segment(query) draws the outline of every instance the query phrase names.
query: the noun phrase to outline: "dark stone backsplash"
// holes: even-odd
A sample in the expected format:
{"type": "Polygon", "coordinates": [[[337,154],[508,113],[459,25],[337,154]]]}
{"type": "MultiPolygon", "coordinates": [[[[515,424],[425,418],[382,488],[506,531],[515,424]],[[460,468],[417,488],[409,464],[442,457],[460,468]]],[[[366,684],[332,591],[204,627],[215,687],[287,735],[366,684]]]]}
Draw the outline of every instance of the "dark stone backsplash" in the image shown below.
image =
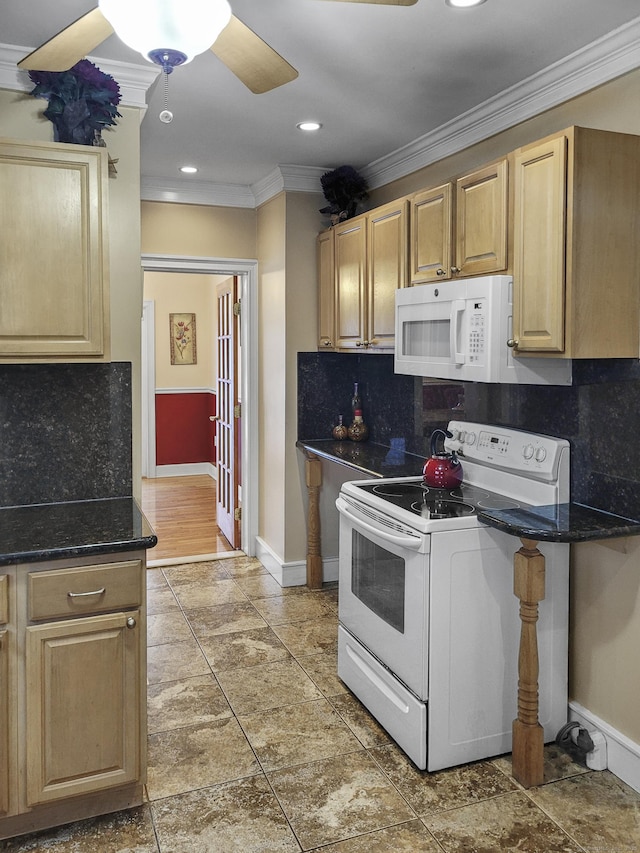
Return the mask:
{"type": "Polygon", "coordinates": [[[0,507],[130,496],[132,491],[131,367],[129,363],[104,364],[22,364],[0,365],[0,507]]]}
{"type": "Polygon", "coordinates": [[[423,385],[423,379],[393,374],[393,355],[366,355],[311,352],[298,354],[298,439],[329,438],[340,413],[348,425],[351,415],[350,403],[354,382],[359,382],[364,418],[369,427],[369,440],[389,446],[391,437],[404,438],[407,451],[427,456],[432,429],[444,426],[451,418],[512,427],[568,439],[571,445],[571,500],[640,521],[640,443],[636,439],[640,416],[640,362],[629,359],[573,361],[573,386],[502,385],[479,383],[436,383],[423,385]]]}

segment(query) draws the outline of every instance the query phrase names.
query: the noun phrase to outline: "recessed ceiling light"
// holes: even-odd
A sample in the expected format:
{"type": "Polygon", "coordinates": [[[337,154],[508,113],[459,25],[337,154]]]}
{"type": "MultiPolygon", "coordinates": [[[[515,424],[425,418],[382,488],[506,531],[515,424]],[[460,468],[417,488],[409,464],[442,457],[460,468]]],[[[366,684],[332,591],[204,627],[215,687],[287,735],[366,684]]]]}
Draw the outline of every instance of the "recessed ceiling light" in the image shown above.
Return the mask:
{"type": "Polygon", "coordinates": [[[445,0],[445,4],[452,7],[459,8],[466,8],[475,6],[480,5],[487,0],[445,0]]]}
{"type": "Polygon", "coordinates": [[[322,126],[322,124],[316,121],[304,121],[297,124],[297,128],[303,131],[315,131],[319,130],[322,126]]]}
{"type": "Polygon", "coordinates": [[[189,174],[194,174],[198,171],[197,167],[188,165],[186,165],[179,168],[182,173],[189,174]]]}

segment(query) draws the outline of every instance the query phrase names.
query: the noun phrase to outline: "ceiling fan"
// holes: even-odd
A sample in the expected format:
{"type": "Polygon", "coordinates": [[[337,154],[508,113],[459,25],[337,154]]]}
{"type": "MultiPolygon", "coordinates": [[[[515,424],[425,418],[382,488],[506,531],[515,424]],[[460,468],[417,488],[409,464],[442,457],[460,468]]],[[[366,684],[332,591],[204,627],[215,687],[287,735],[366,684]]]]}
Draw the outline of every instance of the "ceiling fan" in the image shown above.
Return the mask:
{"type": "MultiPolygon", "coordinates": [[[[20,61],[18,67],[25,70],[66,71],[93,50],[114,32],[126,43],[163,68],[167,74],[175,67],[189,61],[196,55],[209,49],[255,94],[269,91],[295,79],[299,74],[287,61],[233,14],[227,0],[147,0],[99,0],[98,6],[76,20],[20,61]]],[[[418,0],[340,0],[347,2],[405,6],[414,5],[418,0]]]]}

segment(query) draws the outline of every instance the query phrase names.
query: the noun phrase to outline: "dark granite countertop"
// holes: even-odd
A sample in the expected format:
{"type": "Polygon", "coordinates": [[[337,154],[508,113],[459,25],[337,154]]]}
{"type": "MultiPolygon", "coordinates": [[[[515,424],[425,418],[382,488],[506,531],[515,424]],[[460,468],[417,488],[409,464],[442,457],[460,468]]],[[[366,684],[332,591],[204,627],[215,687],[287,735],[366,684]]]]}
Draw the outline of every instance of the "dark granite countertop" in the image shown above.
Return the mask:
{"type": "Polygon", "coordinates": [[[538,541],[565,542],[579,542],[640,535],[640,521],[629,519],[576,503],[563,503],[563,504],[514,509],[487,509],[478,511],[478,518],[488,525],[515,536],[538,541]]]}
{"type": "Polygon", "coordinates": [[[134,499],[127,497],[87,501],[67,502],[0,508],[0,565],[43,561],[152,548],[157,544],[157,537],[134,499]]]}
{"type": "Polygon", "coordinates": [[[311,440],[298,440],[296,446],[327,460],[350,467],[373,477],[393,477],[418,476],[422,474],[425,458],[402,450],[370,442],[336,441],[329,439],[315,439],[311,440]]]}

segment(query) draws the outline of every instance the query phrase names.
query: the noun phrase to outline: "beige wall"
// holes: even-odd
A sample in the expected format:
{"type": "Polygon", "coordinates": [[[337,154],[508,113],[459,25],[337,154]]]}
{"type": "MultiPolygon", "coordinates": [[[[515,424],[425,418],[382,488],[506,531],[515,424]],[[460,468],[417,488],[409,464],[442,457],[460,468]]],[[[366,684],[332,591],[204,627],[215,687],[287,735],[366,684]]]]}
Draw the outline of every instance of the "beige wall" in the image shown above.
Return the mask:
{"type": "Polygon", "coordinates": [[[223,258],[246,259],[256,259],[256,225],[257,215],[255,210],[225,207],[215,207],[142,201],[142,253],[223,258]]]}
{"type": "MultiPolygon", "coordinates": [[[[109,243],[110,267],[111,355],[113,362],[132,362],[133,446],[133,493],[139,499],[141,487],[141,416],[140,353],[142,302],[142,278],[140,262],[140,154],[139,135],[140,115],[137,109],[123,107],[117,127],[103,135],[111,156],[117,160],[117,177],[109,179],[109,243]]],[[[0,135],[17,139],[53,141],[53,124],[40,116],[47,102],[21,93],[0,90],[0,135]]]]}
{"type": "Polygon", "coordinates": [[[206,388],[215,390],[216,374],[216,347],[217,321],[216,283],[226,280],[224,276],[171,272],[148,272],[144,273],[144,299],[155,302],[155,346],[156,388],[206,388]],[[169,317],[170,313],[196,313],[196,340],[197,362],[193,365],[171,364],[169,317]]]}

